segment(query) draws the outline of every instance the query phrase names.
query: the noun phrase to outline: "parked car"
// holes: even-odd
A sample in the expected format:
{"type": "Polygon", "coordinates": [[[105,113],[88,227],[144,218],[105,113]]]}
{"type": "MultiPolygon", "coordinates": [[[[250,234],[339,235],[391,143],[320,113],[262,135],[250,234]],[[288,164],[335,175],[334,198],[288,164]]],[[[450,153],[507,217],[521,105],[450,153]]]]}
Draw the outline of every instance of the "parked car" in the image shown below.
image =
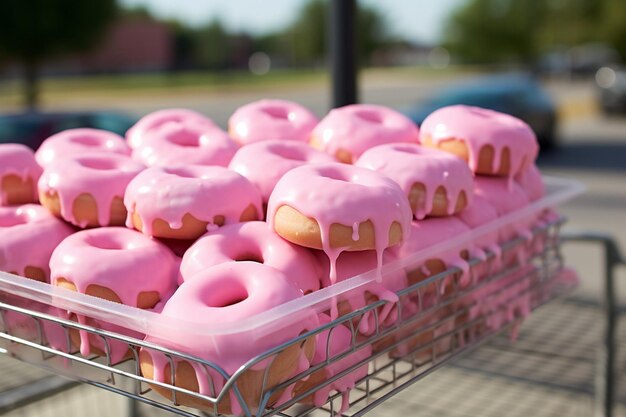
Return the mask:
{"type": "Polygon", "coordinates": [[[92,112],[54,113],[46,113],[34,112],[18,114],[0,115],[0,143],[22,143],[36,150],[44,139],[54,134],[67,129],[85,127],[107,130],[123,135],[129,127],[133,125],[136,120],[122,113],[103,111],[94,111],[92,112]]]}
{"type": "Polygon", "coordinates": [[[596,74],[596,83],[600,91],[600,106],[606,114],[626,113],[626,69],[622,68],[618,68],[602,67],[596,74]]]}
{"type": "Polygon", "coordinates": [[[527,122],[535,132],[542,148],[550,148],[556,144],[556,136],[557,118],[555,104],[544,89],[532,76],[523,74],[505,74],[507,75],[486,76],[446,88],[408,111],[408,116],[416,123],[420,125],[428,114],[442,107],[459,104],[476,106],[490,109],[513,115],[527,122]]]}

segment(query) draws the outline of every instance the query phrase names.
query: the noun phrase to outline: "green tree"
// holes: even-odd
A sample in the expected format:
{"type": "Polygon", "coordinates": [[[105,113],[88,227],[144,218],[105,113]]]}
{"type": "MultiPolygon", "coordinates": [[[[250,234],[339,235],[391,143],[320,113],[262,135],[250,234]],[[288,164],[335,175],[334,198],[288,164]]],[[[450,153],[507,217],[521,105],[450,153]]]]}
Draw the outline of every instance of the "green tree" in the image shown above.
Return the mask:
{"type": "Polygon", "coordinates": [[[35,109],[38,101],[38,71],[41,64],[49,58],[71,52],[86,50],[97,42],[110,22],[114,19],[116,8],[115,0],[13,0],[0,2],[0,15],[2,19],[0,26],[0,50],[5,57],[16,60],[22,64],[24,71],[24,86],[25,104],[30,109],[35,109]]]}
{"type": "Polygon", "coordinates": [[[230,61],[232,34],[231,36],[218,18],[206,25],[195,32],[193,47],[194,55],[196,64],[203,68],[215,70],[222,70],[228,67],[230,61]]]}

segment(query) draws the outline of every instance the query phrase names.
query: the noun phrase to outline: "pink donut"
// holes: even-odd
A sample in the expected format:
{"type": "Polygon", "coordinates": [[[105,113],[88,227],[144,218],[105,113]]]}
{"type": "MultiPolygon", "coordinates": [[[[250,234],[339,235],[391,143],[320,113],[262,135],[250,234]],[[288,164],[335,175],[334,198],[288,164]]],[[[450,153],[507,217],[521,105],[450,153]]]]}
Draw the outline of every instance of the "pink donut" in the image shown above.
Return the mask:
{"type": "Polygon", "coordinates": [[[470,203],[473,192],[473,176],[467,165],[459,159],[445,152],[422,147],[416,144],[400,143],[394,143],[374,147],[364,152],[355,164],[382,173],[398,183],[408,197],[416,219],[422,219],[428,216],[447,216],[460,212],[470,203]]]}
{"type": "Polygon", "coordinates": [[[532,202],[541,199],[545,194],[545,185],[541,173],[536,165],[532,164],[528,169],[518,175],[516,179],[517,184],[522,188],[531,203],[532,202]]]}
{"type": "Polygon", "coordinates": [[[132,153],[134,159],[148,166],[160,165],[165,166],[188,164],[227,166],[235,153],[238,147],[225,132],[218,127],[209,125],[205,122],[192,119],[179,123],[173,122],[165,123],[158,127],[147,131],[143,134],[141,144],[135,147],[132,153]]]}
{"type": "Polygon", "coordinates": [[[21,206],[9,207],[0,207],[0,264],[0,270],[44,282],[49,282],[50,276],[49,260],[55,247],[74,231],[70,227],[52,215],[42,206],[31,204],[21,206]]]}
{"type": "Polygon", "coordinates": [[[188,121],[192,121],[197,125],[201,125],[208,128],[216,126],[214,122],[200,113],[187,109],[178,108],[155,111],[144,116],[126,132],[126,136],[127,142],[131,149],[136,149],[142,145],[144,136],[154,130],[159,130],[163,125],[171,123],[179,124],[183,124],[188,121]]]}
{"type": "Polygon", "coordinates": [[[130,155],[130,149],[123,138],[114,133],[108,131],[88,128],[80,128],[66,130],[49,137],[44,141],[36,152],[35,157],[40,166],[44,168],[58,159],[85,154],[86,153],[102,152],[126,155],[130,155]]]}
{"type": "Polygon", "coordinates": [[[418,143],[419,129],[410,119],[398,112],[382,106],[361,104],[355,104],[331,110],[319,123],[312,132],[311,145],[328,153],[345,163],[352,163],[364,152],[374,146],[397,142],[418,143]]]}
{"type": "Polygon", "coordinates": [[[260,190],[264,203],[267,204],[270,195],[279,179],[288,171],[302,165],[316,163],[335,162],[334,158],[323,152],[314,149],[304,143],[292,141],[268,140],[247,145],[238,150],[228,167],[247,178],[260,190]]]}
{"type": "Polygon", "coordinates": [[[455,154],[467,161],[472,171],[479,174],[492,175],[513,176],[523,171],[534,162],[538,154],[539,147],[534,133],[530,127],[523,121],[510,115],[476,107],[460,105],[443,107],[429,115],[421,125],[420,138],[421,143],[425,145],[439,148],[455,154]]]}
{"type": "Polygon", "coordinates": [[[37,189],[36,185],[42,171],[41,167],[37,163],[31,149],[23,145],[10,143],[6,144],[0,144],[0,206],[24,204],[37,202],[37,189]]]}
{"type": "Polygon", "coordinates": [[[192,279],[195,275],[209,267],[227,262],[238,261],[255,261],[277,269],[282,272],[305,294],[319,289],[321,272],[315,259],[309,251],[284,240],[272,231],[265,222],[253,221],[252,222],[238,223],[224,226],[203,236],[184,253],[180,269],[182,281],[192,279]]]}
{"type": "Polygon", "coordinates": [[[207,232],[225,224],[237,223],[243,221],[257,220],[262,214],[261,198],[258,190],[244,177],[224,167],[192,165],[168,168],[164,167],[151,167],[137,175],[128,185],[124,199],[124,203],[128,211],[127,226],[135,228],[150,236],[188,240],[195,239],[207,232]]]}
{"type": "Polygon", "coordinates": [[[82,228],[88,227],[114,225],[124,225],[126,217],[126,211],[123,205],[123,198],[127,184],[138,174],[146,168],[125,155],[101,153],[75,155],[52,162],[45,169],[38,183],[40,202],[54,214],[73,224],[82,228]]]}
{"type": "MultiPolygon", "coordinates": [[[[198,325],[204,332],[197,332],[173,326],[163,333],[148,335],[146,341],[173,348],[216,364],[231,376],[243,365],[254,357],[296,337],[306,331],[315,329],[319,324],[317,316],[310,312],[281,320],[280,328],[269,328],[264,331],[223,331],[205,332],[213,327],[227,326],[231,330],[240,326],[242,322],[255,319],[262,313],[282,304],[302,297],[302,292],[295,287],[281,271],[255,262],[228,262],[208,268],[189,281],[185,281],[165,305],[161,314],[164,319],[171,319],[198,325]]],[[[208,367],[202,367],[197,363],[176,359],[176,385],[190,387],[206,395],[217,395],[225,384],[224,378],[208,367]],[[190,373],[183,372],[184,366],[193,367],[190,373]]],[[[298,345],[276,357],[267,384],[267,389],[307,369],[314,352],[314,339],[307,339],[302,346],[298,345]]],[[[140,356],[142,371],[145,377],[161,382],[170,383],[166,370],[171,361],[160,352],[143,349],[140,356]]],[[[238,382],[241,393],[249,407],[258,404],[263,383],[264,365],[260,364],[258,368],[240,375],[238,382]]],[[[240,415],[241,410],[232,389],[218,406],[219,413],[240,415]]],[[[198,407],[203,405],[188,397],[180,396],[179,401],[183,404],[198,407]]],[[[166,397],[169,390],[161,390],[166,397]]],[[[269,366],[272,362],[268,359],[265,366],[269,366]]]]}
{"type": "Polygon", "coordinates": [[[274,139],[281,140],[289,140],[305,142],[309,140],[311,132],[318,122],[317,117],[310,111],[299,104],[284,100],[266,99],[247,104],[237,109],[230,117],[228,123],[229,133],[233,139],[243,145],[255,142],[274,139]]]}

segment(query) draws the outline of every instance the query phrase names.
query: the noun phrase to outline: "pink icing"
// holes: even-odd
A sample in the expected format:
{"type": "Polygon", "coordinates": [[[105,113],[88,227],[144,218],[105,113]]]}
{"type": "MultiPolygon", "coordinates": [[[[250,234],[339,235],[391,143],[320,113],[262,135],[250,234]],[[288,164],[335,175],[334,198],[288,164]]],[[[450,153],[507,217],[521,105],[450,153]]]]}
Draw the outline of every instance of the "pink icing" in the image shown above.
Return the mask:
{"type": "MultiPolygon", "coordinates": [[[[191,280],[185,281],[165,305],[161,314],[165,317],[197,323],[200,327],[215,323],[231,323],[235,325],[239,321],[256,315],[289,301],[302,297],[302,292],[297,289],[281,271],[255,262],[227,262],[207,269],[191,280]]],[[[233,332],[204,335],[172,329],[166,334],[151,334],[145,340],[202,358],[217,365],[230,375],[252,358],[293,338],[305,331],[315,329],[319,324],[316,314],[308,314],[304,317],[285,318],[279,329],[261,329],[257,332],[233,332]]],[[[202,367],[194,361],[193,366],[196,371],[200,394],[215,395],[221,391],[225,381],[214,370],[202,367]]],[[[171,383],[165,378],[164,371],[169,361],[164,355],[158,352],[147,350],[153,359],[156,381],[171,383]]],[[[301,365],[285,376],[284,380],[308,368],[309,364],[305,356],[301,354],[301,365]]],[[[238,401],[231,389],[230,397],[234,415],[239,413],[238,401]]],[[[269,361],[262,361],[253,369],[260,370],[269,365],[269,361]]]]}
{"type": "Polygon", "coordinates": [[[162,300],[169,297],[176,288],[177,263],[173,254],[162,244],[138,232],[121,227],[105,227],[77,232],[60,243],[53,253],[50,261],[51,283],[55,286],[59,277],[65,278],[74,284],[80,293],[85,293],[90,285],[98,285],[114,291],[125,305],[136,306],[139,293],[157,291],[162,300]]]}
{"type": "Polygon", "coordinates": [[[66,130],[49,137],[43,142],[35,154],[36,161],[44,168],[58,159],[87,153],[102,152],[126,155],[130,155],[130,149],[123,138],[109,131],[85,128],[66,130]]]}
{"type": "MultiPolygon", "coordinates": [[[[353,342],[352,332],[344,325],[337,325],[318,334],[315,353],[311,365],[317,365],[337,357],[350,350],[353,342]]],[[[367,376],[368,372],[368,364],[366,363],[351,372],[333,382],[318,389],[314,394],[314,404],[320,408],[328,399],[330,392],[334,390],[343,394],[348,394],[351,389],[353,389],[357,381],[367,376]]],[[[342,358],[324,366],[324,370],[328,379],[329,379],[350,368],[361,362],[366,361],[371,355],[371,346],[367,345],[366,346],[342,358]]],[[[331,318],[325,314],[319,315],[320,325],[324,325],[331,322],[331,318]]]]}
{"type": "Polygon", "coordinates": [[[354,161],[366,150],[378,145],[399,142],[418,143],[419,129],[410,119],[398,112],[383,106],[362,104],[355,104],[331,110],[328,114],[314,129],[312,135],[317,145],[326,152],[334,156],[340,151],[346,151],[350,153],[354,161]]]}
{"type": "MultiPolygon", "coordinates": [[[[452,217],[434,217],[419,221],[412,222],[411,227],[411,232],[409,238],[392,250],[399,258],[408,257],[428,247],[447,241],[453,240],[460,235],[469,232],[470,228],[458,218],[452,217]]],[[[484,258],[484,253],[472,243],[470,243],[464,247],[459,247],[444,253],[439,253],[435,258],[440,260],[448,267],[458,267],[463,273],[461,280],[461,285],[468,285],[470,280],[470,270],[468,262],[461,257],[461,252],[466,249],[469,253],[470,257],[480,257],[484,258]]],[[[424,270],[425,275],[429,275],[430,271],[424,270]]]]}
{"type": "Polygon", "coordinates": [[[317,117],[310,111],[299,104],[284,100],[272,100],[266,99],[247,104],[237,109],[231,116],[228,122],[229,132],[236,141],[242,144],[274,139],[281,140],[290,140],[304,142],[309,140],[311,132],[318,122],[317,117]]]}
{"type": "MultiPolygon", "coordinates": [[[[85,331],[79,330],[80,342],[79,351],[84,357],[88,357],[92,355],[92,346],[106,354],[108,352],[111,364],[115,364],[120,362],[126,358],[129,353],[129,343],[110,338],[106,342],[98,335],[85,331]]],[[[80,324],[89,326],[106,331],[130,337],[141,340],[146,336],[139,332],[101,320],[97,320],[80,315],[75,318],[80,324]]]]}
{"type": "Polygon", "coordinates": [[[115,197],[123,198],[127,184],[138,174],[144,170],[144,166],[123,155],[100,153],[93,153],[72,156],[55,161],[46,166],[38,184],[39,192],[43,194],[49,192],[56,191],[60,202],[61,218],[81,228],[87,227],[87,220],[79,221],[75,218],[73,211],[74,202],[81,194],[88,193],[95,199],[97,206],[97,218],[100,226],[105,226],[110,223],[111,211],[111,205],[115,197]]]}
{"type": "Polygon", "coordinates": [[[440,186],[446,190],[448,215],[454,214],[460,193],[465,193],[467,203],[471,202],[473,183],[472,173],[463,161],[445,152],[433,149],[426,148],[416,144],[393,143],[374,147],[364,152],[355,164],[381,173],[396,181],[408,196],[412,187],[417,183],[424,184],[426,191],[425,201],[419,202],[415,208],[414,214],[417,219],[423,219],[432,212],[435,193],[440,186]]]}
{"type": "Polygon", "coordinates": [[[469,157],[469,165],[473,172],[477,171],[479,153],[484,146],[491,145],[494,149],[494,155],[492,168],[494,172],[499,170],[503,149],[508,148],[510,153],[511,171],[512,176],[526,169],[537,158],[539,147],[535,135],[531,128],[523,121],[510,115],[477,107],[461,105],[454,105],[439,109],[432,113],[426,118],[421,126],[420,137],[430,136],[436,144],[449,140],[455,139],[464,141],[468,149],[469,157]]]}
{"type": "MultiPolygon", "coordinates": [[[[5,176],[12,175],[18,176],[24,181],[31,177],[34,185],[40,177],[42,170],[35,160],[33,152],[26,146],[19,144],[7,143],[9,144],[0,144],[0,183],[5,176]]],[[[7,197],[3,189],[0,187],[0,206],[7,205],[7,197]]],[[[38,202],[37,190],[33,184],[33,202],[38,202]]]]}
{"type": "Polygon", "coordinates": [[[152,235],[153,220],[161,219],[167,222],[172,229],[179,229],[182,225],[182,218],[187,212],[200,221],[208,222],[207,228],[208,232],[218,227],[213,223],[216,216],[224,216],[225,224],[238,223],[243,211],[252,204],[260,216],[262,212],[261,198],[257,189],[245,178],[235,172],[222,167],[193,165],[168,168],[164,167],[150,167],[134,178],[127,187],[124,202],[129,214],[127,226],[132,227],[131,213],[134,212],[141,217],[145,234],[152,235]]]}
{"type": "Polygon", "coordinates": [[[319,289],[321,272],[319,266],[311,253],[306,249],[293,244],[283,239],[271,230],[265,222],[255,221],[227,225],[209,233],[200,238],[184,255],[181,265],[181,276],[183,280],[190,280],[197,274],[208,268],[225,262],[254,260],[277,269],[282,272],[304,293],[315,291],[319,289]]]}
{"type": "Polygon", "coordinates": [[[264,203],[268,202],[270,195],[279,179],[287,172],[292,169],[305,164],[335,162],[334,158],[323,152],[316,150],[304,143],[292,141],[268,140],[244,146],[237,152],[228,167],[247,178],[260,190],[264,203]]]}
{"type": "Polygon", "coordinates": [[[530,202],[538,200],[545,195],[545,187],[541,173],[535,164],[531,164],[528,169],[520,173],[516,177],[516,183],[522,188],[530,202]]]}
{"type": "Polygon", "coordinates": [[[208,128],[215,126],[215,123],[203,115],[197,112],[191,110],[179,108],[173,109],[166,109],[153,112],[148,114],[143,117],[133,126],[126,132],[126,138],[130,148],[135,149],[141,146],[145,135],[155,130],[159,130],[163,125],[173,123],[178,124],[182,124],[188,121],[192,121],[196,124],[200,124],[208,128]]]}
{"type": "Polygon", "coordinates": [[[193,119],[179,123],[173,122],[165,123],[158,128],[151,129],[143,134],[141,145],[134,148],[132,155],[134,159],[148,166],[164,166],[188,164],[227,166],[238,148],[234,141],[222,130],[216,126],[207,126],[207,123],[202,121],[198,122],[193,119]]]}
{"type": "Polygon", "coordinates": [[[360,223],[370,220],[373,224],[375,236],[375,248],[377,255],[379,270],[382,266],[383,250],[389,246],[389,229],[395,221],[400,225],[404,240],[408,237],[412,215],[408,200],[399,186],[389,178],[370,170],[339,163],[328,163],[298,167],[286,173],[279,181],[270,197],[267,218],[272,228],[276,211],[283,205],[288,205],[309,218],[314,218],[319,225],[321,233],[322,248],[330,260],[330,272],[331,282],[335,282],[337,276],[335,265],[336,259],[346,248],[331,248],[329,238],[330,226],[335,223],[351,226],[357,231],[360,223]]]}
{"type": "Polygon", "coordinates": [[[37,267],[44,271],[48,280],[50,275],[49,261],[55,247],[73,232],[71,228],[48,212],[44,207],[32,204],[12,207],[0,207],[0,261],[0,270],[7,272],[13,271],[23,275],[26,266],[37,267]]]}
{"type": "MultiPolygon", "coordinates": [[[[407,284],[406,274],[401,269],[383,277],[381,282],[371,282],[339,297],[335,301],[339,303],[346,301],[350,307],[350,311],[355,311],[367,306],[369,302],[366,297],[368,292],[379,300],[389,301],[377,312],[380,327],[387,327],[393,325],[398,320],[397,304],[398,300],[397,291],[406,288],[407,284]]],[[[377,268],[378,257],[374,251],[360,251],[358,252],[344,252],[336,259],[336,282],[340,282],[375,269],[377,268]]],[[[367,336],[373,334],[376,329],[376,315],[373,310],[365,313],[359,320],[357,324],[359,333],[367,336]]],[[[331,286],[330,267],[329,259],[320,252],[316,250],[315,255],[323,269],[323,287],[331,286]]],[[[397,258],[389,252],[385,252],[383,259],[384,264],[392,262],[397,258]]],[[[336,305],[331,305],[331,318],[336,318],[336,305]]],[[[403,307],[408,308],[408,305],[403,307]]]]}

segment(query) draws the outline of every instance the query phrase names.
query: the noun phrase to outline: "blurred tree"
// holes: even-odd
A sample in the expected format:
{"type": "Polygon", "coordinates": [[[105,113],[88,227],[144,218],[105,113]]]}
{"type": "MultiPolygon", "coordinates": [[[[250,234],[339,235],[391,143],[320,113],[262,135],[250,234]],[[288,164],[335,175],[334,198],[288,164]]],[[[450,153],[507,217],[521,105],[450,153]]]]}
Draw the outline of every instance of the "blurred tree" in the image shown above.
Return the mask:
{"type": "Polygon", "coordinates": [[[232,36],[225,28],[219,19],[216,18],[206,26],[199,29],[194,33],[193,48],[195,61],[198,66],[205,69],[218,70],[226,69],[229,65],[232,48],[232,36]]]}
{"type": "Polygon", "coordinates": [[[25,104],[31,110],[36,108],[38,97],[38,69],[42,62],[51,57],[70,52],[85,50],[91,47],[97,42],[109,23],[113,21],[116,13],[116,0],[24,0],[10,1],[0,1],[0,50],[5,56],[20,61],[24,70],[24,84],[25,104]]]}

